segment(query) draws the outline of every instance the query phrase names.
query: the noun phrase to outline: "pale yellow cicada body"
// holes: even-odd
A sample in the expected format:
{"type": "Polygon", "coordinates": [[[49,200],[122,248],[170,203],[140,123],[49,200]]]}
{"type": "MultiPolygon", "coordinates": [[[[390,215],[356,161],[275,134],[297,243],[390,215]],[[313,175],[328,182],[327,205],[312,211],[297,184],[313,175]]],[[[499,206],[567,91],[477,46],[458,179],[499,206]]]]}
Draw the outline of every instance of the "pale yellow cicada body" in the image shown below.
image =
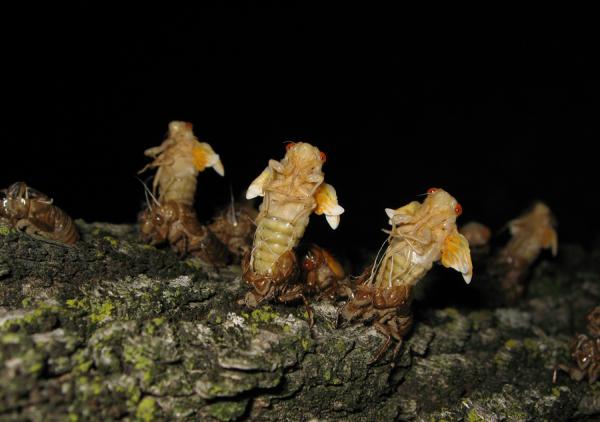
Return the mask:
{"type": "Polygon", "coordinates": [[[164,203],[172,201],[192,207],[196,191],[197,179],[198,174],[208,168],[213,168],[219,175],[224,176],[224,169],[219,157],[208,143],[199,142],[193,133],[191,123],[174,121],[169,124],[168,136],[160,146],[147,149],[143,154],[154,159],[141,172],[149,168],[157,168],[153,183],[153,194],[158,196],[159,202],[164,203]]]}
{"type": "Polygon", "coordinates": [[[288,143],[285,157],[280,161],[270,160],[268,166],[252,183],[248,189],[246,197],[250,199],[259,196],[264,197],[256,222],[257,226],[250,261],[251,271],[263,275],[272,273],[276,262],[285,253],[294,249],[303,235],[312,213],[325,216],[330,226],[334,229],[338,227],[341,214],[345,211],[338,203],[335,189],[324,181],[322,167],[326,156],[311,144],[301,143],[288,143]]]}

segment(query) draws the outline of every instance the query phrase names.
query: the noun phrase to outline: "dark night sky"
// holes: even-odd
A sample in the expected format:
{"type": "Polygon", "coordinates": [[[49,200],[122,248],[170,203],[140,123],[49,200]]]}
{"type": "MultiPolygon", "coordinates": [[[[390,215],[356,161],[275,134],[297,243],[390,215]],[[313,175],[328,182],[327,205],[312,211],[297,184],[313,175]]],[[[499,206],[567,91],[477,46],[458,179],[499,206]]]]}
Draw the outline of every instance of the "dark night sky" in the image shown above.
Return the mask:
{"type": "Polygon", "coordinates": [[[240,9],[166,10],[160,20],[99,19],[99,23],[90,23],[97,10],[81,7],[79,18],[21,28],[29,36],[5,39],[3,100],[9,112],[4,114],[0,186],[20,179],[55,198],[55,203],[79,219],[133,222],[143,200],[143,190],[134,175],[147,162],[142,151],[161,142],[171,119],[192,121],[198,138],[211,144],[222,158],[227,174],[223,180],[211,171],[200,175],[197,208],[202,218],[209,219],[215,207],[228,201],[230,185],[238,195],[265,166],[269,158],[281,158],[287,140],[308,140],[327,153],[326,179],[336,187],[341,204],[347,209],[338,232],[329,231],[322,218],[313,217],[307,236],[331,246],[375,248],[384,239],[379,230],[387,224],[383,208],[402,206],[433,185],[445,188],[464,205],[463,221],[478,219],[497,229],[537,198],[547,201],[556,214],[562,239],[590,242],[598,237],[600,208],[596,190],[598,159],[591,146],[597,143],[600,88],[596,63],[597,39],[586,34],[539,31],[528,37],[508,29],[463,28],[407,27],[410,17],[395,18],[384,11],[352,20],[294,9],[245,8],[240,9]]]}

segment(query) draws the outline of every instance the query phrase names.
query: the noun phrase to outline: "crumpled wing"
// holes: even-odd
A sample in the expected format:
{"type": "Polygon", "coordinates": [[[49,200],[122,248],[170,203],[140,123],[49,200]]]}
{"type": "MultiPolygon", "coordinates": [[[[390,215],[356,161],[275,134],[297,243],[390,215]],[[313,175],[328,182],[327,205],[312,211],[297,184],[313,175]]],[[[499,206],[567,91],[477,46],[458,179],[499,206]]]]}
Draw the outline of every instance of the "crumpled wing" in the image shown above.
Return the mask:
{"type": "Polygon", "coordinates": [[[340,219],[340,215],[344,212],[344,208],[339,205],[336,192],[333,186],[326,183],[320,185],[315,194],[315,198],[317,205],[314,212],[318,215],[325,214],[327,221],[333,230],[339,226],[340,219]]]}
{"type": "Polygon", "coordinates": [[[452,268],[462,273],[464,279],[467,284],[469,284],[472,278],[472,273],[473,269],[469,246],[467,239],[457,231],[455,231],[446,238],[442,246],[441,256],[441,262],[444,267],[452,268]]]}
{"type": "Polygon", "coordinates": [[[219,155],[215,153],[211,146],[207,143],[202,142],[197,142],[192,151],[194,165],[198,171],[204,171],[208,167],[213,168],[219,175],[224,176],[225,171],[221,161],[219,155]]]}
{"type": "Polygon", "coordinates": [[[271,174],[271,170],[268,166],[250,185],[247,190],[246,195],[246,199],[252,199],[258,196],[264,196],[264,189],[265,185],[270,178],[271,174]]]}

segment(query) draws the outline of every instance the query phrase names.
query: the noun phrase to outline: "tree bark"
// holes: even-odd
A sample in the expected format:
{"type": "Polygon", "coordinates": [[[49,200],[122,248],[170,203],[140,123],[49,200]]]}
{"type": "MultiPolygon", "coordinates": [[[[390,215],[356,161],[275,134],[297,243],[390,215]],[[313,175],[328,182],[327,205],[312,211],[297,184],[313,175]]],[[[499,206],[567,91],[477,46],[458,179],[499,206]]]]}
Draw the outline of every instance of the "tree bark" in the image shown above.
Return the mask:
{"type": "Polygon", "coordinates": [[[457,305],[428,299],[449,286],[461,295],[464,289],[449,272],[436,272],[424,282],[416,302],[415,326],[394,361],[390,350],[379,363],[367,365],[383,339],[374,329],[362,325],[335,329],[336,305],[328,303],[314,303],[316,325],[310,331],[303,306],[271,304],[250,311],[237,303],[247,291],[237,265],[215,271],[194,260],[180,261],[170,250],[160,250],[138,243],[134,226],[78,223],[83,239],[72,248],[46,242],[0,226],[0,420],[237,420],[280,421],[339,420],[362,421],[385,420],[507,420],[511,421],[589,419],[600,416],[600,388],[574,382],[561,372],[557,385],[552,385],[552,369],[557,362],[570,363],[568,344],[575,331],[584,332],[584,316],[600,299],[600,252],[588,254],[576,246],[563,246],[560,260],[540,263],[532,275],[527,297],[514,308],[486,308],[474,302],[458,300],[457,305]]]}

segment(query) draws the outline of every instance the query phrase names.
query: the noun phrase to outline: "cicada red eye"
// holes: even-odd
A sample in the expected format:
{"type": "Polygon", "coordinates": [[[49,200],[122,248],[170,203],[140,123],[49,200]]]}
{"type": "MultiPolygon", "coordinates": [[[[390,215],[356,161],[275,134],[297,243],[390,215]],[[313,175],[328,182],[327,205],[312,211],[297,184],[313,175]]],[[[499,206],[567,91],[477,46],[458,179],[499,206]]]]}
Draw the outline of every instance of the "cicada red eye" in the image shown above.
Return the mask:
{"type": "Polygon", "coordinates": [[[462,213],[463,212],[462,207],[461,205],[457,203],[455,207],[455,212],[457,216],[460,216],[462,213]]]}
{"type": "Polygon", "coordinates": [[[288,142],[286,145],[286,151],[288,151],[296,144],[293,142],[288,142]]]}
{"type": "Polygon", "coordinates": [[[428,194],[431,194],[439,190],[439,188],[431,187],[433,188],[429,188],[427,191],[428,194]]]}
{"type": "Polygon", "coordinates": [[[324,152],[320,152],[320,158],[323,163],[325,163],[327,158],[326,154],[324,152]]]}

